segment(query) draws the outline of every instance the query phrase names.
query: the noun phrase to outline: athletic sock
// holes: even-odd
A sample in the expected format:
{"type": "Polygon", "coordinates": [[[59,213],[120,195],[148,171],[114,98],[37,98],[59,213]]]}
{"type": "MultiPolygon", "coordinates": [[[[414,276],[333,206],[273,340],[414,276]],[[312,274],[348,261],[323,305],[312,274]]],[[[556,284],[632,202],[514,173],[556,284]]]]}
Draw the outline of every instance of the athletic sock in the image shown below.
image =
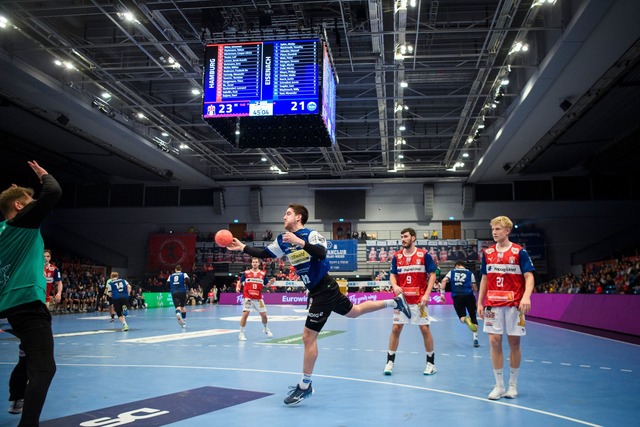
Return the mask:
{"type": "Polygon", "coordinates": [[[185,312],[181,312],[181,315],[182,319],[186,319],[187,313],[185,312]]]}
{"type": "Polygon", "coordinates": [[[504,387],[503,369],[494,369],[494,376],[496,380],[496,385],[500,387],[504,387]]]}
{"type": "Polygon", "coordinates": [[[432,352],[427,352],[427,358],[426,356],[427,363],[430,363],[435,364],[435,354],[432,350],[432,352]]]}
{"type": "Polygon", "coordinates": [[[388,363],[389,361],[395,363],[395,358],[396,352],[394,351],[388,351],[387,358],[388,363]]]}
{"type": "Polygon", "coordinates": [[[518,378],[519,368],[510,368],[510,372],[509,385],[517,386],[518,380],[518,378]]]}
{"type": "Polygon", "coordinates": [[[304,390],[308,389],[310,385],[311,381],[311,374],[303,374],[303,375],[299,383],[300,388],[304,390]]]}

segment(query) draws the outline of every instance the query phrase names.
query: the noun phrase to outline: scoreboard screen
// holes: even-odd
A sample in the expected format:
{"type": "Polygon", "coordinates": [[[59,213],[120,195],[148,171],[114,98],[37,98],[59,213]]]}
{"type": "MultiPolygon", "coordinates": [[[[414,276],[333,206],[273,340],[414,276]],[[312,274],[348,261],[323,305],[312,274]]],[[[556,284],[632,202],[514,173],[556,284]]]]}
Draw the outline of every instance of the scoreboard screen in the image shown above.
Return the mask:
{"type": "Polygon", "coordinates": [[[212,44],[206,46],[205,57],[203,109],[203,119],[211,119],[229,117],[255,117],[291,115],[320,114],[322,106],[321,89],[321,62],[325,54],[321,40],[288,40],[284,41],[263,41],[257,42],[212,44]]]}
{"type": "Polygon", "coordinates": [[[322,95],[322,119],[329,135],[330,140],[335,144],[336,130],[335,116],[336,100],[336,78],[330,58],[327,46],[325,44],[323,51],[322,95]]]}

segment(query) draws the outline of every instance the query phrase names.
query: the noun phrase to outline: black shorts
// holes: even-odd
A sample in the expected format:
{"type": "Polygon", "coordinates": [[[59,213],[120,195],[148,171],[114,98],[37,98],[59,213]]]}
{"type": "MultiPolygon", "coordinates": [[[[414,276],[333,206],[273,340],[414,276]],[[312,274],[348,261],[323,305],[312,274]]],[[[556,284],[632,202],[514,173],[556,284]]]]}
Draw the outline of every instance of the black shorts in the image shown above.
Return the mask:
{"type": "Polygon", "coordinates": [[[111,299],[114,307],[115,312],[118,317],[123,316],[123,306],[126,306],[128,302],[128,297],[124,297],[124,298],[111,299]]]}
{"type": "Polygon", "coordinates": [[[468,314],[473,324],[477,324],[476,312],[477,310],[476,300],[474,294],[465,294],[453,296],[453,303],[455,311],[459,318],[465,317],[468,314]]]}
{"type": "Polygon", "coordinates": [[[314,289],[310,291],[309,297],[311,301],[305,326],[313,331],[320,332],[329,318],[332,311],[342,315],[346,315],[352,308],[353,304],[345,295],[341,293],[337,282],[327,274],[314,289]]]}
{"type": "Polygon", "coordinates": [[[181,307],[185,307],[186,303],[186,292],[176,292],[171,294],[172,296],[173,303],[175,308],[181,307]]]}

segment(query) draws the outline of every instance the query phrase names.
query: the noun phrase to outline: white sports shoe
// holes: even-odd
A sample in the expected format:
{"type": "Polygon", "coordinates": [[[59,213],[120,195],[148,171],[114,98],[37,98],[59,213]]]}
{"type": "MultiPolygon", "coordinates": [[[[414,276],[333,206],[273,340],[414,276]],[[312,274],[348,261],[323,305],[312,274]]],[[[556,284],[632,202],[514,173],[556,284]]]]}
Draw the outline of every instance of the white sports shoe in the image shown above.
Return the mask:
{"type": "Polygon", "coordinates": [[[263,330],[265,331],[264,332],[268,337],[272,337],[273,335],[273,333],[269,330],[271,329],[267,328],[263,330]]]}
{"type": "Polygon", "coordinates": [[[394,362],[392,361],[388,361],[385,366],[384,371],[384,375],[392,375],[394,364],[394,362]]]}
{"type": "Polygon", "coordinates": [[[432,375],[436,373],[437,371],[435,365],[429,362],[426,365],[426,367],[423,373],[423,375],[432,375]]]}
{"type": "Polygon", "coordinates": [[[179,324],[183,327],[185,326],[185,323],[183,319],[182,318],[181,313],[176,313],[176,318],[179,324]]]}
{"type": "Polygon", "coordinates": [[[25,399],[19,399],[14,401],[10,401],[10,405],[7,411],[11,414],[21,414],[23,410],[24,400],[25,399]]]}
{"type": "Polygon", "coordinates": [[[517,387],[514,385],[510,384],[507,391],[504,395],[505,398],[509,398],[512,399],[517,397],[518,393],[517,391],[517,387]]]}
{"type": "Polygon", "coordinates": [[[491,392],[488,397],[488,399],[493,400],[498,400],[505,395],[505,388],[496,385],[491,392]]]}
{"type": "Polygon", "coordinates": [[[239,336],[239,340],[241,341],[245,341],[247,340],[244,333],[242,332],[240,332],[239,336]]]}

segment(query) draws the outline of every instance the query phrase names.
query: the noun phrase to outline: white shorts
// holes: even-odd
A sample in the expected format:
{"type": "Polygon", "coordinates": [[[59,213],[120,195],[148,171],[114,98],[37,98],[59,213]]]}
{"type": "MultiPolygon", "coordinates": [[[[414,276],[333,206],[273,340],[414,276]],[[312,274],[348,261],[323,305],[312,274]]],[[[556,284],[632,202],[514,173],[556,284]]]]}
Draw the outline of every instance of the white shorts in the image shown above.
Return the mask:
{"type": "Polygon", "coordinates": [[[491,334],[498,334],[502,335],[505,331],[508,336],[526,336],[525,319],[525,315],[519,311],[518,307],[512,306],[510,307],[491,307],[491,311],[485,306],[483,332],[491,334]]]}
{"type": "Polygon", "coordinates": [[[421,310],[419,304],[408,304],[412,316],[409,320],[405,315],[405,314],[398,310],[394,310],[393,320],[393,324],[403,324],[430,325],[430,322],[428,314],[427,307],[421,310]]]}
{"type": "Polygon", "coordinates": [[[260,313],[267,312],[266,307],[263,299],[258,300],[254,299],[249,299],[245,298],[244,300],[243,307],[243,311],[248,311],[250,312],[252,308],[256,311],[260,313]]]}

